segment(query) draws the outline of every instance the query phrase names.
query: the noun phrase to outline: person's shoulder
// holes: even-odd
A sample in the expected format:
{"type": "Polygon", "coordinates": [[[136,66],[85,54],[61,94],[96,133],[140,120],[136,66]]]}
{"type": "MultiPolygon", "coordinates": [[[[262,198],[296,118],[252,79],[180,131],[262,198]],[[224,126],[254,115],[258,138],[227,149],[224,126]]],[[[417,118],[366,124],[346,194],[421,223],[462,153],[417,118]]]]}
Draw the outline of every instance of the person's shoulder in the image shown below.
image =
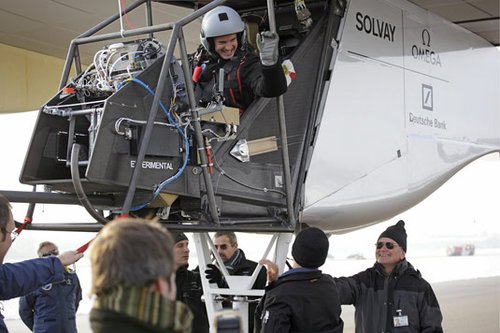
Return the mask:
{"type": "Polygon", "coordinates": [[[256,262],[245,257],[243,253],[244,259],[245,260],[242,260],[240,268],[241,267],[249,267],[253,269],[258,265],[257,262],[256,262]]]}
{"type": "Polygon", "coordinates": [[[329,281],[334,282],[335,279],[329,274],[328,274],[321,272],[321,279],[329,281]]]}
{"type": "Polygon", "coordinates": [[[404,274],[412,277],[418,280],[424,281],[426,283],[428,282],[423,278],[421,272],[413,266],[410,262],[406,261],[406,268],[404,272],[404,274]]]}
{"type": "Polygon", "coordinates": [[[199,267],[197,267],[193,270],[187,270],[188,279],[191,280],[195,280],[200,279],[200,274],[199,267]]]}
{"type": "MultiPolygon", "coordinates": [[[[257,268],[258,263],[245,257],[245,264],[241,266],[243,267],[244,266],[250,267],[251,269],[255,269],[256,266],[257,268]]],[[[261,267],[265,270],[263,271],[267,271],[266,267],[264,266],[261,267]]]]}
{"type": "Polygon", "coordinates": [[[415,269],[410,263],[407,268],[400,278],[400,284],[406,288],[413,289],[416,291],[423,290],[432,289],[431,285],[428,281],[424,279],[420,271],[415,269]]]}

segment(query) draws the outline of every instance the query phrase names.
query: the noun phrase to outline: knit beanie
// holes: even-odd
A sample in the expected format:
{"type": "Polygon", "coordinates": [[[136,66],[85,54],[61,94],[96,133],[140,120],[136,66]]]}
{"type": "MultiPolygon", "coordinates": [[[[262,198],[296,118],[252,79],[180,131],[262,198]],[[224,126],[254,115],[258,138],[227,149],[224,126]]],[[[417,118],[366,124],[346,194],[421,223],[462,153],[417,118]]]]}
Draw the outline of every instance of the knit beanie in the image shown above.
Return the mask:
{"type": "Polygon", "coordinates": [[[315,227],[310,227],[303,230],[297,235],[292,247],[292,255],[294,259],[300,266],[308,268],[317,268],[323,265],[327,257],[329,246],[329,242],[327,237],[323,231],[315,227]]]}
{"type": "Polygon", "coordinates": [[[405,223],[402,219],[395,224],[396,225],[390,226],[383,232],[382,232],[378,238],[379,239],[383,237],[389,238],[393,240],[398,243],[398,244],[406,253],[407,249],[407,236],[406,231],[404,227],[405,223]]]}
{"type": "Polygon", "coordinates": [[[179,242],[184,240],[188,240],[187,236],[182,232],[180,231],[170,231],[171,234],[173,239],[174,239],[174,244],[178,243],[179,242]]]}

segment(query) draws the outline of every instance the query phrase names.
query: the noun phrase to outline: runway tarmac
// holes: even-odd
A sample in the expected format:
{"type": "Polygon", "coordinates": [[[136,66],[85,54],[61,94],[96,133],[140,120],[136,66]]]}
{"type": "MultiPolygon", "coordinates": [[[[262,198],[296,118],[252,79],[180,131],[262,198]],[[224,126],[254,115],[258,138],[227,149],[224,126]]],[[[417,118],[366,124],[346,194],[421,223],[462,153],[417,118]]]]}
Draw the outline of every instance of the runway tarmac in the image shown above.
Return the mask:
{"type": "MultiPolygon", "coordinates": [[[[445,333],[496,333],[500,332],[500,277],[492,277],[488,278],[483,278],[437,283],[432,284],[434,290],[436,294],[444,316],[443,327],[445,333]]],[[[353,321],[354,309],[352,306],[343,306],[342,317],[345,323],[344,333],[354,333],[354,325],[353,321]]],[[[23,333],[29,331],[20,320],[5,320],[10,333],[23,333]]],[[[78,332],[83,333],[91,333],[88,321],[88,315],[84,314],[77,317],[78,332]]]]}

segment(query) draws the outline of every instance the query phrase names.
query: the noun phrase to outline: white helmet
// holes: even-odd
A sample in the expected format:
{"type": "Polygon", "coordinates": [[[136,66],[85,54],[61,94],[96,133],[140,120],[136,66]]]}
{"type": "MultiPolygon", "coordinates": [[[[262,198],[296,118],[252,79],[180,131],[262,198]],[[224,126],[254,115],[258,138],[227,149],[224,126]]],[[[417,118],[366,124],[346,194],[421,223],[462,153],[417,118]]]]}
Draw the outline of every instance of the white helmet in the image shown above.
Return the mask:
{"type": "Polygon", "coordinates": [[[212,52],[214,51],[214,46],[213,37],[222,36],[236,33],[238,38],[238,46],[241,47],[243,38],[242,37],[245,29],[245,25],[240,16],[235,10],[227,6],[218,6],[204,15],[201,26],[200,37],[201,44],[204,46],[207,51],[212,52]]]}

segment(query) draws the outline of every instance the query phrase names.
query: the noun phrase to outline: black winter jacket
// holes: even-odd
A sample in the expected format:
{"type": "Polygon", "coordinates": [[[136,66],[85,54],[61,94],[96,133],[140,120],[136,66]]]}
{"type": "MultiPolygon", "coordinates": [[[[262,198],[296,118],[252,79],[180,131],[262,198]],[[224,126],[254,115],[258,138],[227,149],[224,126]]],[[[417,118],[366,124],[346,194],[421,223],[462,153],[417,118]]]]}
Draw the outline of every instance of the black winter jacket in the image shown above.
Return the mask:
{"type": "Polygon", "coordinates": [[[266,292],[259,304],[255,313],[255,333],[305,332],[310,333],[343,333],[343,322],[340,317],[341,309],[337,287],[332,277],[318,270],[299,268],[286,272],[266,288],[266,292]]]}
{"type": "MultiPolygon", "coordinates": [[[[258,264],[255,262],[247,259],[242,249],[238,249],[233,256],[229,261],[225,263],[226,267],[231,275],[240,276],[251,276],[258,264]],[[231,266],[227,265],[231,264],[231,266]]],[[[264,289],[266,285],[267,279],[267,269],[263,266],[261,269],[253,286],[253,289],[264,289]]],[[[256,305],[255,301],[248,304],[248,310],[249,332],[253,332],[253,319],[255,311],[256,305]]],[[[225,301],[222,304],[224,308],[231,308],[232,306],[231,302],[225,301]]],[[[227,288],[228,286],[225,280],[221,288],[227,288]]],[[[250,299],[253,297],[249,297],[250,299]]]]}
{"type": "Polygon", "coordinates": [[[390,276],[385,276],[383,268],[378,262],[373,267],[350,277],[343,277],[335,279],[338,287],[342,304],[353,304],[355,308],[355,333],[433,333],[442,332],[442,316],[437,299],[429,283],[422,278],[420,272],[414,269],[409,262],[403,259],[395,268],[390,276]],[[394,322],[407,315],[408,325],[400,324],[395,328],[394,322]]]}
{"type": "Polygon", "coordinates": [[[254,101],[256,97],[277,97],[284,93],[287,89],[287,84],[283,69],[279,60],[274,66],[265,66],[260,63],[259,57],[247,50],[242,50],[240,48],[232,59],[226,60],[216,57],[211,57],[203,63],[203,71],[195,88],[195,95],[200,105],[205,105],[212,100],[218,78],[220,68],[224,68],[225,77],[224,84],[224,104],[228,106],[239,108],[244,110],[254,101]]]}
{"type": "Polygon", "coordinates": [[[177,299],[187,305],[193,314],[194,318],[193,323],[193,333],[209,333],[209,325],[205,303],[201,299],[203,292],[200,275],[198,271],[191,271],[187,269],[187,266],[183,266],[178,269],[176,273],[177,299]]]}

